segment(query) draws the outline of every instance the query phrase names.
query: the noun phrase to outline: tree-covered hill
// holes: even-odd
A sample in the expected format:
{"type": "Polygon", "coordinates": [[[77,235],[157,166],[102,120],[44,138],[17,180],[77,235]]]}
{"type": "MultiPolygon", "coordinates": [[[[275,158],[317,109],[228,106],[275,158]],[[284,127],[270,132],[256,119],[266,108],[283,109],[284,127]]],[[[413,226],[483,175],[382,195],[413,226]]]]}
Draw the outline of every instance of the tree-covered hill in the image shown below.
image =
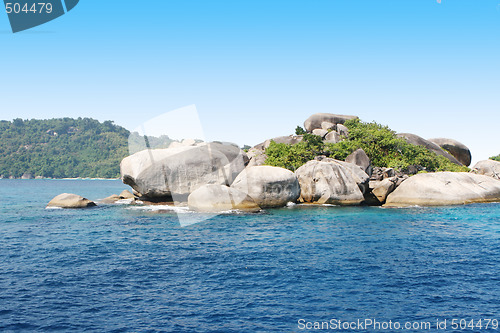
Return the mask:
{"type": "Polygon", "coordinates": [[[88,118],[64,118],[60,119],[40,120],[28,120],[16,119],[12,121],[0,121],[0,176],[18,178],[25,174],[44,177],[61,178],[87,177],[94,178],[112,178],[119,177],[119,165],[121,160],[128,155],[128,143],[129,131],[108,121],[102,123],[96,120],[88,118]]]}

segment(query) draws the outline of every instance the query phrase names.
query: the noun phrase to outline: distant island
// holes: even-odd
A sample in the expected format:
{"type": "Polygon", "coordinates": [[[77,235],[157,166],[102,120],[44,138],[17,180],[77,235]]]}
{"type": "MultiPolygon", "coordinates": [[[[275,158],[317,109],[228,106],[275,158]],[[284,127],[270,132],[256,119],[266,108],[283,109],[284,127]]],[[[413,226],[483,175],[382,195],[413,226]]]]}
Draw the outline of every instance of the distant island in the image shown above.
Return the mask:
{"type": "Polygon", "coordinates": [[[128,130],[109,121],[102,122],[89,118],[67,118],[43,120],[24,120],[19,118],[12,121],[0,121],[0,178],[96,178],[116,178],[120,176],[119,165],[121,160],[128,155],[128,139],[130,134],[128,130]]]}

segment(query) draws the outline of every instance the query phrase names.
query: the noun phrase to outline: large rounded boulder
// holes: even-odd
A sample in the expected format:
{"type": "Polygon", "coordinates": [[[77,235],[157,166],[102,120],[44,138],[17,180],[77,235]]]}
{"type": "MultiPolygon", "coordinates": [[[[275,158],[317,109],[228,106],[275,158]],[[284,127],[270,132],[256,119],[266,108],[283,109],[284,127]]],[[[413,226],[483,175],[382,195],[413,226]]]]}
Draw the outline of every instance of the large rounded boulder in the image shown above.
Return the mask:
{"type": "Polygon", "coordinates": [[[83,197],[75,194],[64,193],[57,196],[50,201],[47,206],[49,208],[65,208],[72,209],[93,207],[97,205],[93,202],[83,197]]]}
{"type": "Polygon", "coordinates": [[[204,185],[190,194],[188,198],[188,205],[190,209],[202,212],[216,212],[232,210],[253,211],[251,212],[261,210],[254,200],[245,193],[233,188],[222,185],[204,185]]]}
{"type": "MultiPolygon", "coordinates": [[[[363,194],[357,182],[352,170],[341,164],[329,162],[313,160],[308,162],[295,171],[300,184],[301,192],[299,200],[301,202],[319,204],[358,205],[364,200],[363,194]]],[[[359,167],[355,166],[362,171],[359,167]]]]}
{"type": "Polygon", "coordinates": [[[409,133],[398,133],[397,136],[406,140],[410,144],[422,146],[435,153],[438,155],[445,157],[453,163],[459,165],[463,165],[456,158],[449,153],[444,150],[438,145],[417,135],[409,133]]]}
{"type": "Polygon", "coordinates": [[[249,195],[261,208],[283,207],[289,202],[294,202],[300,197],[300,188],[298,180],[295,174],[287,169],[270,166],[252,166],[245,169],[234,181],[231,187],[249,195]]]}
{"type": "Polygon", "coordinates": [[[424,206],[457,205],[473,203],[495,202],[500,200],[500,181],[487,176],[461,172],[441,172],[437,173],[430,173],[418,174],[407,179],[388,196],[386,202],[385,206],[394,207],[402,207],[419,205],[424,206]]]}
{"type": "Polygon", "coordinates": [[[360,148],[355,151],[348,156],[345,161],[349,163],[352,163],[360,167],[368,176],[372,176],[373,169],[372,164],[370,159],[363,149],[360,148]]]}
{"type": "Polygon", "coordinates": [[[489,160],[484,160],[476,163],[472,169],[471,172],[477,174],[484,175],[500,180],[500,163],[499,161],[489,160]]]}
{"type": "Polygon", "coordinates": [[[145,150],[132,155],[124,159],[121,163],[121,173],[123,182],[130,186],[144,198],[156,201],[167,201],[172,199],[176,201],[186,201],[189,194],[198,188],[207,184],[230,185],[238,174],[243,170],[248,162],[248,158],[244,152],[235,145],[214,142],[193,146],[183,146],[174,148],[145,150]]]}
{"type": "Polygon", "coordinates": [[[335,125],[340,124],[344,124],[348,120],[354,119],[358,119],[358,116],[345,115],[341,115],[326,113],[317,113],[310,116],[304,123],[304,127],[308,133],[312,133],[316,129],[322,129],[322,123],[326,122],[335,125]]]}
{"type": "Polygon", "coordinates": [[[461,163],[466,166],[469,166],[471,163],[471,153],[468,147],[461,143],[457,141],[452,139],[442,138],[433,138],[428,140],[436,144],[448,152],[452,155],[461,163]]]}

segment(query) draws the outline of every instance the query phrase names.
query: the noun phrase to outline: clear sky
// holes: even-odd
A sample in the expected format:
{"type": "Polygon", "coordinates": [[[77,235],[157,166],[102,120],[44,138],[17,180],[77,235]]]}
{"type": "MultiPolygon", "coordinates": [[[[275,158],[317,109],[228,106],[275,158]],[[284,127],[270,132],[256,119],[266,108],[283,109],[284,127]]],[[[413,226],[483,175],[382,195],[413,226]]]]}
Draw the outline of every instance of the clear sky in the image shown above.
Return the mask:
{"type": "Polygon", "coordinates": [[[447,137],[457,139],[470,147],[475,161],[500,153],[500,0],[441,0],[396,0],[233,1],[120,1],[82,0],[76,8],[60,18],[29,31],[12,34],[6,13],[0,10],[0,119],[26,118],[89,117],[112,121],[129,129],[135,129],[142,123],[163,113],[192,104],[196,105],[205,135],[209,139],[253,145],[272,137],[289,134],[312,113],[323,112],[358,115],[361,119],[385,124],[399,132],[410,132],[426,137],[447,137]]]}

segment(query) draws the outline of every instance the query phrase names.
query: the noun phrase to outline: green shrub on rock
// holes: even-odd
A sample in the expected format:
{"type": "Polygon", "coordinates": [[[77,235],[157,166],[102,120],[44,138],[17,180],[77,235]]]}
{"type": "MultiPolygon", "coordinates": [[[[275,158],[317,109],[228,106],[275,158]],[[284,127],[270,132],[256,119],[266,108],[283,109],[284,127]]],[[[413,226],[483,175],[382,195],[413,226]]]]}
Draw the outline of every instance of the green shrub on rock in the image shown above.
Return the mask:
{"type": "Polygon", "coordinates": [[[500,161],[500,153],[499,155],[491,157],[490,159],[497,161],[500,161]]]}
{"type": "Polygon", "coordinates": [[[320,137],[310,134],[304,134],[304,140],[298,144],[292,145],[272,143],[266,150],[267,157],[266,164],[295,170],[318,155],[323,155],[337,159],[343,160],[354,151],[360,148],[364,150],[371,160],[374,166],[395,168],[405,171],[409,166],[418,165],[429,171],[468,171],[468,168],[454,164],[444,157],[435,154],[424,147],[409,144],[403,139],[397,137],[395,132],[386,126],[381,125],[374,122],[370,123],[363,122],[358,119],[347,120],[344,125],[349,129],[349,137],[342,141],[334,144],[323,142],[320,137]]]}

